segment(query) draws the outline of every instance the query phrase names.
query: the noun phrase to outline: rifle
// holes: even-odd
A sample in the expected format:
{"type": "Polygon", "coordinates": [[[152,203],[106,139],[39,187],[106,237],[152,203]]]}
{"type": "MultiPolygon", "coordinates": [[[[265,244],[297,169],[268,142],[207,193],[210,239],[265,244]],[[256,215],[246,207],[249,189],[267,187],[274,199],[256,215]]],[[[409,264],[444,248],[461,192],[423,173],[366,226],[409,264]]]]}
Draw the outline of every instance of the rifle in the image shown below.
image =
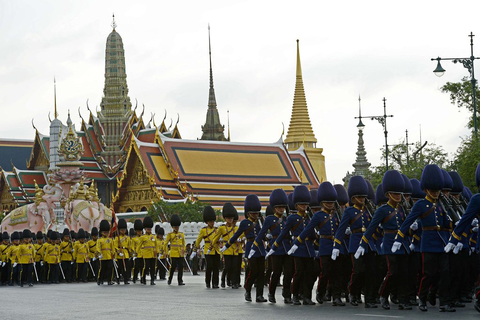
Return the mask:
{"type": "Polygon", "coordinates": [[[373,202],[370,199],[366,198],[365,201],[365,206],[367,214],[371,217],[369,218],[372,219],[373,215],[374,214],[376,210],[375,211],[375,206],[373,202]]]}
{"type": "Polygon", "coordinates": [[[412,207],[409,201],[407,201],[403,193],[402,192],[400,205],[402,209],[406,216],[410,213],[412,207]]]}
{"type": "Polygon", "coordinates": [[[451,198],[453,207],[458,213],[460,216],[461,217],[465,213],[465,209],[460,201],[460,200],[453,196],[449,197],[451,198]]]}
{"type": "Polygon", "coordinates": [[[455,223],[461,219],[461,217],[459,213],[454,209],[451,203],[447,197],[442,193],[440,193],[439,200],[441,207],[447,215],[447,216],[451,222],[455,223]]]}

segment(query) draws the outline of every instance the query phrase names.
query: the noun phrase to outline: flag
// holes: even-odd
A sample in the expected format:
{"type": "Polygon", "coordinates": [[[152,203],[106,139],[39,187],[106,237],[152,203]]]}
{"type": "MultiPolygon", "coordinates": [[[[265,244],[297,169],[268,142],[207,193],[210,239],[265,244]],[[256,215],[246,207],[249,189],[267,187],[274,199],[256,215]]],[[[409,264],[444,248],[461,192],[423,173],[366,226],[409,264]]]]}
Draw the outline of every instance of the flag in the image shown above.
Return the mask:
{"type": "Polygon", "coordinates": [[[113,203],[111,206],[112,216],[111,223],[110,221],[111,227],[109,236],[112,237],[112,236],[116,231],[118,226],[116,216],[114,210],[113,203]]]}

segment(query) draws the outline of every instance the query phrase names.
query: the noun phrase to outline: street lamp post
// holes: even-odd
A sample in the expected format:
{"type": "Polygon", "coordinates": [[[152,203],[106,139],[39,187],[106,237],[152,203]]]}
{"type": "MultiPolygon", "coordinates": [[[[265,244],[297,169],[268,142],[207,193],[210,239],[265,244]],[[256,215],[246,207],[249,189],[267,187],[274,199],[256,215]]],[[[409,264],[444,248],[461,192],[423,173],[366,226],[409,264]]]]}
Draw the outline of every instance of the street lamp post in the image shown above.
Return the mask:
{"type": "Polygon", "coordinates": [[[431,61],[437,60],[437,68],[432,72],[439,77],[443,76],[446,70],[441,66],[440,61],[443,60],[450,60],[456,63],[460,63],[469,71],[471,78],[472,88],[472,92],[474,116],[474,128],[475,136],[477,136],[477,119],[476,112],[477,114],[476,99],[476,81],[474,73],[474,59],[480,59],[480,57],[475,57],[473,53],[473,39],[474,35],[472,31],[469,36],[470,38],[471,55],[467,58],[441,58],[439,57],[435,58],[431,58],[431,61]]]}
{"type": "Polygon", "coordinates": [[[386,168],[387,172],[389,168],[388,161],[388,152],[389,154],[388,145],[388,139],[387,122],[387,118],[389,117],[393,117],[393,115],[387,115],[386,112],[386,99],[384,96],[383,100],[384,114],[381,116],[364,116],[362,117],[359,113],[359,117],[355,117],[355,119],[359,119],[359,125],[357,125],[357,127],[362,126],[362,130],[364,127],[364,125],[361,120],[363,118],[369,118],[373,120],[377,120],[383,127],[384,131],[385,143],[385,148],[386,168]]]}

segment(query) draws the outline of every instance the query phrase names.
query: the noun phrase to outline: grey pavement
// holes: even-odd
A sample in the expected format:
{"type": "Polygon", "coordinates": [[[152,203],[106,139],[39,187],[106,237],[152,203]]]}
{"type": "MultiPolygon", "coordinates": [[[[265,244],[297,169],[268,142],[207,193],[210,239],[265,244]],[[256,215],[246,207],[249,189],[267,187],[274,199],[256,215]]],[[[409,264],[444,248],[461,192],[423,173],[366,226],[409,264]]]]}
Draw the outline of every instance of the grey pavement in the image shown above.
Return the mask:
{"type": "MultiPolygon", "coordinates": [[[[155,286],[136,284],[125,285],[99,286],[95,283],[44,285],[36,285],[32,287],[0,287],[0,301],[1,319],[115,319],[157,319],[167,317],[174,319],[277,319],[404,319],[480,319],[480,314],[473,307],[472,303],[454,313],[439,313],[437,307],[429,307],[429,311],[424,313],[415,308],[410,311],[398,311],[392,303],[392,310],[374,309],[366,309],[362,306],[356,307],[348,305],[344,307],[334,307],[329,303],[312,306],[300,306],[284,305],[281,296],[281,286],[276,291],[277,304],[245,302],[243,289],[205,289],[203,272],[198,276],[184,275],[185,286],[178,286],[175,277],[171,286],[164,281],[157,281],[155,286]]],[[[255,297],[254,288],[251,295],[255,297]]]]}

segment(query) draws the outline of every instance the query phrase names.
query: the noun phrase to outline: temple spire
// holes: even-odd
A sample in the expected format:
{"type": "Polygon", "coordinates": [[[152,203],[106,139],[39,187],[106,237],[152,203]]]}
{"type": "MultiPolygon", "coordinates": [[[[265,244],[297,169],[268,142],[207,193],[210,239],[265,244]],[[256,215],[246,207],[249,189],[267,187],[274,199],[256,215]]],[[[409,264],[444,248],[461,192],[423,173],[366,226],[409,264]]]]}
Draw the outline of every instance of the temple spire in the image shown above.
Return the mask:
{"type": "Polygon", "coordinates": [[[58,115],[57,109],[56,98],[56,80],[54,76],[54,118],[57,119],[58,115]]]}
{"type": "Polygon", "coordinates": [[[112,16],[113,18],[111,26],[113,29],[114,32],[117,26],[115,19],[115,15],[113,14],[112,16]]]}
{"type": "Polygon", "coordinates": [[[209,54],[210,71],[209,86],[209,92],[208,107],[205,125],[202,126],[203,133],[201,139],[202,140],[206,140],[227,141],[224,135],[224,126],[220,122],[215,95],[213,80],[213,71],[211,53],[210,24],[208,27],[209,54]]]}
{"type": "Polygon", "coordinates": [[[360,175],[368,178],[369,172],[369,168],[371,164],[367,160],[366,153],[364,145],[363,134],[364,125],[362,121],[361,112],[361,99],[359,94],[359,122],[357,126],[358,130],[358,143],[356,155],[357,155],[355,163],[353,164],[354,170],[352,174],[355,175],[360,175]]]}
{"type": "Polygon", "coordinates": [[[297,51],[296,74],[296,80],[294,98],[290,123],[285,142],[289,150],[296,150],[303,144],[305,148],[315,148],[317,140],[314,134],[309,117],[308,109],[306,99],[303,82],[302,72],[300,58],[299,41],[297,38],[297,51]]]}

